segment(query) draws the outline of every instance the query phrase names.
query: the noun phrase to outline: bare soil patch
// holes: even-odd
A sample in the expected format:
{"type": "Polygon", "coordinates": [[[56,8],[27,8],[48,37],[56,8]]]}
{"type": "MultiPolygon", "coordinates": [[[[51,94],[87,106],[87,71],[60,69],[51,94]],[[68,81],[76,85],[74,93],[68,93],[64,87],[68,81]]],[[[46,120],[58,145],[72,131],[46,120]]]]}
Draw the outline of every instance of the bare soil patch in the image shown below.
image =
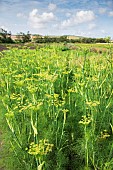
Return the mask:
{"type": "Polygon", "coordinates": [[[5,45],[1,45],[0,43],[0,52],[5,50],[9,50],[8,49],[5,45]]]}

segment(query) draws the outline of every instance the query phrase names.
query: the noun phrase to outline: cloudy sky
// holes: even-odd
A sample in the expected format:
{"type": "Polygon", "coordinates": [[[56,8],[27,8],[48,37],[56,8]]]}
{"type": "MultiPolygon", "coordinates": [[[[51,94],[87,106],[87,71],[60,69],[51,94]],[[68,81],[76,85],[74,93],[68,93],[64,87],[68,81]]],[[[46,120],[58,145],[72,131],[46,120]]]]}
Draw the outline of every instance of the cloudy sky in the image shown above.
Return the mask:
{"type": "Polygon", "coordinates": [[[33,34],[52,35],[74,35],[92,37],[105,37],[109,36],[113,39],[113,0],[0,0],[0,28],[2,28],[8,31],[11,31],[13,35],[14,34],[21,32],[27,33],[27,31],[31,31],[29,32],[33,34]]]}

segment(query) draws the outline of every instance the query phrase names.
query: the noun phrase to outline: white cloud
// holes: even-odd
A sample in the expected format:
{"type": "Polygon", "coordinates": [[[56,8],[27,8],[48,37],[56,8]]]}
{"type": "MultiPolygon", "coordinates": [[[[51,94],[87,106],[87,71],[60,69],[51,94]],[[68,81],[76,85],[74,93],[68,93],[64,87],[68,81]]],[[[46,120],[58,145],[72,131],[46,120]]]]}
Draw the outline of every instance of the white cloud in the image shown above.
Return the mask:
{"type": "Polygon", "coordinates": [[[78,23],[88,22],[94,20],[95,18],[94,12],[89,10],[90,11],[81,11],[77,12],[75,20],[76,18],[78,21],[78,23]]]}
{"type": "Polygon", "coordinates": [[[17,13],[16,17],[17,16],[19,18],[26,18],[25,14],[21,13],[17,13]]]}
{"type": "Polygon", "coordinates": [[[77,35],[85,37],[93,37],[93,36],[92,32],[88,31],[79,30],[76,32],[76,36],[77,35]]]}
{"type": "Polygon", "coordinates": [[[48,8],[50,11],[54,11],[57,7],[57,5],[52,3],[51,2],[48,6],[48,8]]]}
{"type": "Polygon", "coordinates": [[[44,12],[41,14],[39,14],[37,9],[33,9],[29,14],[29,25],[30,23],[31,27],[36,28],[40,28],[38,29],[43,28],[47,25],[47,24],[54,20],[55,18],[54,14],[51,12],[44,12]]]}
{"type": "Polygon", "coordinates": [[[96,26],[96,24],[95,23],[91,23],[90,25],[89,23],[89,30],[91,30],[95,28],[96,26]]]}
{"type": "Polygon", "coordinates": [[[70,17],[71,15],[70,11],[69,13],[68,11],[66,14],[66,17],[70,17]]]}
{"type": "Polygon", "coordinates": [[[107,14],[111,17],[113,16],[113,11],[111,11],[107,14]]]}
{"type": "Polygon", "coordinates": [[[76,14],[71,16],[69,19],[65,20],[61,23],[61,27],[68,27],[73,26],[79,24],[86,23],[94,20],[95,19],[95,15],[93,11],[89,10],[90,11],[82,11],[84,10],[77,12],[76,14]]]}
{"type": "Polygon", "coordinates": [[[21,13],[17,13],[17,17],[22,17],[24,15],[21,13]]]}
{"type": "Polygon", "coordinates": [[[106,31],[102,29],[101,32],[103,34],[107,33],[106,32],[106,31]]]}
{"type": "Polygon", "coordinates": [[[106,8],[99,8],[99,13],[101,14],[105,14],[107,10],[106,8]]]}

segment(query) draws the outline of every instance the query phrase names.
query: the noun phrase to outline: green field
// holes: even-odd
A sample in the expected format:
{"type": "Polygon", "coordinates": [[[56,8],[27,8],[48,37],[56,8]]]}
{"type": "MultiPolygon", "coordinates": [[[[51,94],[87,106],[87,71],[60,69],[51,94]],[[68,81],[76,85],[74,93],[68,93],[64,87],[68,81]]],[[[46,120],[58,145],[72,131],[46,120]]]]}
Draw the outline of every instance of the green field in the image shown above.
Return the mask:
{"type": "Polygon", "coordinates": [[[11,47],[7,50],[0,53],[0,77],[1,81],[0,88],[0,108],[1,112],[0,119],[0,123],[2,147],[0,162],[1,167],[5,167],[4,170],[113,170],[113,52],[113,45],[109,44],[78,44],[74,45],[52,44],[40,46],[37,46],[36,49],[32,50],[28,48],[24,49],[12,48],[11,47]]]}

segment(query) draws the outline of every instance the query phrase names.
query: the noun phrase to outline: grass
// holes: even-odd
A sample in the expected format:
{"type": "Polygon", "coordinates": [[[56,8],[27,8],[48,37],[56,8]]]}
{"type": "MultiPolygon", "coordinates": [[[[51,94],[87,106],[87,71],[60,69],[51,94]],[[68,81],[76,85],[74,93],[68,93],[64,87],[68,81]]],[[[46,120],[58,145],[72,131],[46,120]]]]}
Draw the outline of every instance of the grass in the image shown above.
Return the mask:
{"type": "Polygon", "coordinates": [[[113,133],[113,64],[112,45],[101,45],[99,44],[95,46],[91,45],[82,45],[75,50],[68,50],[62,51],[63,45],[53,44],[45,47],[34,49],[36,50],[24,49],[12,49],[3,53],[0,62],[1,90],[1,124],[3,143],[3,155],[5,155],[1,164],[4,165],[6,170],[38,170],[77,170],[88,169],[112,170],[113,164],[112,154],[113,150],[113,143],[112,145],[113,133]],[[91,47],[102,49],[102,53],[90,51],[91,47]]]}

